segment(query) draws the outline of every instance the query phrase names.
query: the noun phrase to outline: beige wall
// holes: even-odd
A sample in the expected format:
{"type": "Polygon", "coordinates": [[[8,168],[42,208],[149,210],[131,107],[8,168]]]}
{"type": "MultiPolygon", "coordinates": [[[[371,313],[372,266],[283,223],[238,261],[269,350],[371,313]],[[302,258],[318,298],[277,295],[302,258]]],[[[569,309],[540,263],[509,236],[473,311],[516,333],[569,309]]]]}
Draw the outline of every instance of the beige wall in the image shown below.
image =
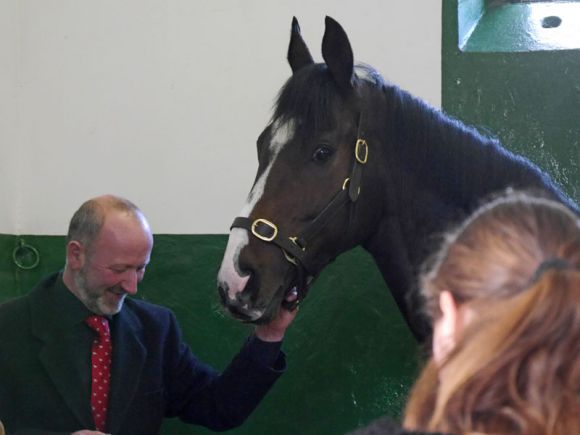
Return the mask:
{"type": "Polygon", "coordinates": [[[17,37],[19,24],[16,20],[17,15],[17,1],[0,1],[0,231],[13,231],[17,228],[16,217],[20,208],[17,180],[20,176],[17,169],[19,165],[18,158],[18,148],[20,144],[19,114],[20,110],[18,96],[19,85],[18,80],[19,51],[17,37]]]}
{"type": "Polygon", "coordinates": [[[204,0],[0,0],[0,234],[63,234],[71,214],[85,198],[108,191],[129,197],[143,208],[157,233],[227,233],[231,219],[237,214],[251,185],[256,167],[254,143],[269,117],[274,97],[291,72],[285,60],[292,15],[297,16],[315,59],[319,59],[325,14],[339,20],[349,35],[356,59],[375,66],[386,78],[436,105],[440,104],[441,5],[439,1],[409,0],[310,1],[306,0],[204,0]]]}

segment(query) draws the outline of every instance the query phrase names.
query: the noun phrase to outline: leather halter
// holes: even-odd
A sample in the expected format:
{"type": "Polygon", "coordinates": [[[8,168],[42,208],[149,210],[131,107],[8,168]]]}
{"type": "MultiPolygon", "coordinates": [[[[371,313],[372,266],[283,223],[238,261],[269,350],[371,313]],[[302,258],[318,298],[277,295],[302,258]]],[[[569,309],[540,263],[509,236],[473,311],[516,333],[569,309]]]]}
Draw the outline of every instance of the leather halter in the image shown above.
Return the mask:
{"type": "MultiPolygon", "coordinates": [[[[309,255],[308,248],[309,244],[317,233],[328,224],[337,211],[344,205],[356,202],[360,194],[360,188],[362,176],[362,170],[368,159],[368,145],[361,132],[362,113],[359,117],[357,136],[354,152],[355,157],[350,175],[343,181],[341,189],[334,196],[320,213],[297,235],[290,235],[269,220],[264,218],[251,219],[247,217],[236,217],[230,228],[239,228],[246,229],[257,238],[267,243],[272,243],[280,247],[287,261],[304,270],[308,276],[314,277],[316,274],[313,270],[312,260],[309,255]]],[[[300,285],[298,289],[298,301],[305,297],[307,290],[305,285],[300,285]]]]}

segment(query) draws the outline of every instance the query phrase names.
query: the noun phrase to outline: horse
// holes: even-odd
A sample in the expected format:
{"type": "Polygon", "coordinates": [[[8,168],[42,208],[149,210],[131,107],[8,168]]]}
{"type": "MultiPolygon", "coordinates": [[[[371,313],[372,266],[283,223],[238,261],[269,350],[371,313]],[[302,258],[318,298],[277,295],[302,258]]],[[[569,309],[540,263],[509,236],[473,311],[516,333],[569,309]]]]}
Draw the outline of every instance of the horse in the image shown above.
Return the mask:
{"type": "Polygon", "coordinates": [[[298,292],[298,301],[303,300],[319,273],[340,254],[360,245],[371,254],[409,327],[419,342],[424,342],[430,334],[430,325],[422,312],[417,280],[418,272],[446,228],[465,216],[490,194],[508,189],[533,189],[562,202],[579,213],[577,206],[560,190],[549,176],[526,158],[508,151],[498,140],[484,135],[392,84],[387,83],[375,69],[365,64],[354,64],[352,48],[345,31],[333,18],[326,17],[322,48],[323,63],[315,63],[301,34],[298,21],[293,17],[287,58],[293,73],[279,92],[272,118],[257,140],[258,168],[252,188],[239,216],[234,219],[218,275],[218,292],[225,310],[240,321],[258,324],[272,321],[290,291],[298,292]]]}

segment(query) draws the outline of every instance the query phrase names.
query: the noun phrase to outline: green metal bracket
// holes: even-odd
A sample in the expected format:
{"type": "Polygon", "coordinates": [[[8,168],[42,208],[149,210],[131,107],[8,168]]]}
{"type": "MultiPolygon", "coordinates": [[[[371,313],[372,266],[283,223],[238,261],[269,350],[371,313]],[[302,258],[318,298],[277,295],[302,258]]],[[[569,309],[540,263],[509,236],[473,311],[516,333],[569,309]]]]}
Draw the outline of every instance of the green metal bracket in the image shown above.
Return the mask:
{"type": "Polygon", "coordinates": [[[472,52],[521,52],[576,49],[580,47],[580,1],[574,1],[469,0],[458,0],[458,46],[461,51],[472,52]]]}

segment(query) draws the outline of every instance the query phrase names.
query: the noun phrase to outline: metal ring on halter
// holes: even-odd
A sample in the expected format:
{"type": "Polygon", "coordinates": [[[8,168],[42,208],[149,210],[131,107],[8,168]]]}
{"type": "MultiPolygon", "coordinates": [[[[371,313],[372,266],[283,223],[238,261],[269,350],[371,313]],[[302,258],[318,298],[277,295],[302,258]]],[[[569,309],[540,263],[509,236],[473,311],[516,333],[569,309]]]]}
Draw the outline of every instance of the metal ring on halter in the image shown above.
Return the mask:
{"type": "MultiPolygon", "coordinates": [[[[350,177],[349,177],[345,179],[343,183],[342,190],[346,190],[350,182],[350,177]]],[[[360,186],[358,189],[358,194],[360,194],[360,186]]]]}
{"type": "Polygon", "coordinates": [[[40,255],[37,249],[32,246],[27,244],[21,239],[19,242],[18,246],[16,246],[12,253],[12,257],[15,264],[18,268],[25,270],[29,270],[35,268],[39,264],[40,260],[40,255]],[[23,259],[32,257],[27,265],[23,260],[23,259]]]}
{"type": "Polygon", "coordinates": [[[300,243],[298,243],[298,238],[297,236],[288,237],[290,238],[288,239],[295,245],[299,247],[302,251],[306,251],[306,247],[304,246],[300,243]]]}
{"type": "Polygon", "coordinates": [[[365,139],[358,139],[356,143],[355,150],[355,156],[357,161],[362,164],[366,164],[366,163],[368,159],[368,145],[365,139]],[[361,147],[364,151],[364,157],[361,157],[359,153],[360,153],[361,147]]]}
{"type": "MultiPolygon", "coordinates": [[[[287,260],[288,261],[295,265],[298,265],[298,260],[293,256],[289,254],[286,250],[282,249],[284,255],[287,260]]],[[[307,251],[305,250],[307,249],[297,242],[298,238],[297,236],[291,236],[293,237],[288,237],[291,242],[295,245],[298,246],[303,252],[307,251]]]]}
{"type": "Polygon", "coordinates": [[[268,220],[259,218],[254,221],[251,226],[251,230],[254,235],[258,238],[264,241],[269,242],[275,239],[278,233],[278,229],[276,225],[268,220]],[[263,224],[270,228],[273,232],[271,236],[265,236],[257,232],[257,228],[259,224],[263,224]]]}
{"type": "Polygon", "coordinates": [[[288,254],[286,250],[282,249],[282,251],[287,261],[288,261],[296,266],[298,266],[298,262],[295,257],[294,257],[289,254],[288,254]]]}

